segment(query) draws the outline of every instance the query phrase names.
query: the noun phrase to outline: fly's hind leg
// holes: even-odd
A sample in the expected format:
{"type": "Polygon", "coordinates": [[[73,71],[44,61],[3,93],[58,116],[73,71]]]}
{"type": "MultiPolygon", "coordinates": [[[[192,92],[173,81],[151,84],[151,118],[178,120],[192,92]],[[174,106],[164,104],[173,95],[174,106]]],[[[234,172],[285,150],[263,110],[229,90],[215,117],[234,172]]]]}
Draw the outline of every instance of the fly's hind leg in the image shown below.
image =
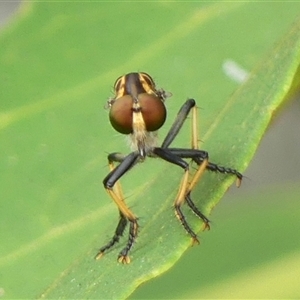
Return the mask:
{"type": "MultiPolygon", "coordinates": [[[[195,157],[201,157],[201,164],[199,164],[197,169],[193,176],[190,177],[188,182],[184,190],[184,194],[182,200],[177,203],[175,207],[179,208],[177,216],[181,221],[183,219],[183,215],[180,211],[180,207],[185,201],[189,207],[193,212],[196,216],[204,222],[205,228],[203,229],[210,229],[209,223],[209,219],[198,209],[194,203],[191,198],[191,193],[195,186],[200,180],[206,169],[209,163],[208,160],[208,153],[205,151],[194,149],[169,148],[168,150],[177,157],[184,158],[188,158],[194,160],[195,157]]],[[[193,239],[193,243],[198,243],[197,238],[191,234],[188,229],[184,226],[187,232],[191,235],[193,239]]]]}
{"type": "MultiPolygon", "coordinates": [[[[207,152],[199,150],[198,142],[199,142],[198,138],[197,113],[197,108],[195,105],[192,109],[192,132],[191,147],[196,151],[191,151],[189,157],[198,165],[198,169],[192,179],[188,188],[185,199],[187,203],[190,208],[204,223],[204,229],[210,229],[209,220],[196,206],[192,200],[190,195],[194,187],[198,183],[200,176],[196,173],[199,173],[199,169],[203,168],[203,164],[205,164],[205,169],[215,172],[219,172],[219,173],[235,175],[237,179],[236,180],[236,184],[238,188],[241,184],[243,176],[241,173],[234,169],[217,165],[208,161],[208,156],[204,154],[207,152]],[[197,152],[198,149],[199,154],[197,152]]],[[[202,171],[200,170],[200,173],[204,172],[204,170],[202,171]]]]}
{"type": "Polygon", "coordinates": [[[191,237],[194,243],[198,243],[197,236],[191,228],[186,219],[181,209],[181,207],[185,200],[185,195],[188,184],[189,176],[189,167],[188,163],[176,154],[172,153],[172,149],[168,148],[164,148],[160,147],[161,148],[154,148],[153,152],[159,157],[166,161],[167,161],[180,167],[184,170],[184,172],[178,192],[174,202],[174,211],[177,218],[183,227],[186,231],[191,237]]]}
{"type": "MultiPolygon", "coordinates": [[[[198,150],[199,154],[195,157],[200,157],[202,163],[197,163],[198,168],[191,180],[186,192],[185,199],[189,207],[197,217],[203,221],[204,225],[204,229],[210,229],[209,220],[197,207],[192,200],[190,195],[192,191],[195,186],[199,181],[202,175],[207,168],[209,164],[208,157],[208,153],[204,151],[199,150],[199,141],[198,124],[197,120],[198,120],[197,108],[195,105],[192,109],[192,128],[191,147],[195,154],[198,150]]],[[[194,160],[195,160],[191,157],[194,160]]]]}
{"type": "Polygon", "coordinates": [[[194,155],[201,156],[201,162],[198,166],[197,170],[191,178],[188,174],[186,174],[189,181],[181,185],[180,190],[181,196],[176,198],[174,206],[176,215],[179,220],[189,235],[192,237],[193,243],[199,243],[197,236],[189,226],[181,209],[182,204],[186,201],[190,208],[200,219],[204,221],[205,227],[209,229],[209,221],[197,208],[191,199],[190,194],[195,185],[196,185],[204,173],[208,164],[208,152],[198,150],[198,142],[197,109],[195,99],[188,99],[181,107],[174,122],[166,136],[162,144],[161,148],[169,150],[176,157],[187,158],[193,159],[194,155]],[[176,137],[190,113],[191,113],[192,117],[191,145],[191,149],[179,149],[169,148],[170,145],[176,137]]]}
{"type": "Polygon", "coordinates": [[[190,193],[188,193],[185,198],[186,200],[186,202],[195,215],[201,219],[204,223],[204,230],[207,229],[209,230],[210,228],[209,220],[197,207],[192,200],[190,196],[190,193]]]}

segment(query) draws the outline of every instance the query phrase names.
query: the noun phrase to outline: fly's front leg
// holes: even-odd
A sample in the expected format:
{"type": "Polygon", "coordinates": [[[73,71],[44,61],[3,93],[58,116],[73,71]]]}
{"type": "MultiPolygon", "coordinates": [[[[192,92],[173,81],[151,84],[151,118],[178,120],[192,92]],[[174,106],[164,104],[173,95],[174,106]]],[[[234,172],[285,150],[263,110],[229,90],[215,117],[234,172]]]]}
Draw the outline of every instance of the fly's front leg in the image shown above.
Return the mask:
{"type": "Polygon", "coordinates": [[[125,157],[122,156],[118,153],[113,153],[108,156],[109,162],[110,172],[103,181],[104,186],[107,192],[118,207],[120,215],[120,219],[116,229],[113,237],[106,245],[101,248],[96,256],[96,260],[97,259],[101,258],[106,250],[110,249],[120,238],[123,234],[128,220],[130,223],[130,227],[128,240],[126,245],[120,253],[118,258],[119,262],[126,263],[130,263],[130,259],[128,255],[129,252],[132,247],[137,235],[138,229],[138,225],[136,216],[130,210],[125,203],[121,187],[118,181],[137,161],[139,156],[137,152],[133,152],[125,157]],[[116,167],[114,167],[114,162],[116,161],[121,163],[116,167]]]}
{"type": "Polygon", "coordinates": [[[241,173],[234,169],[227,167],[220,166],[216,164],[212,163],[209,163],[207,167],[207,169],[214,172],[218,172],[224,174],[231,174],[236,176],[236,186],[239,187],[240,187],[243,177],[243,176],[241,173]]]}
{"type": "MultiPolygon", "coordinates": [[[[178,148],[169,148],[170,151],[174,154],[182,158],[191,158],[198,166],[202,165],[202,164],[207,157],[207,152],[202,150],[178,148]]],[[[239,187],[243,178],[243,175],[235,169],[227,167],[221,166],[217,164],[211,162],[207,162],[206,169],[213,172],[225,174],[232,175],[236,176],[236,183],[237,187],[239,187]]]]}
{"type": "MultiPolygon", "coordinates": [[[[240,172],[235,169],[227,167],[221,166],[217,164],[210,162],[209,162],[206,168],[207,168],[207,170],[218,173],[233,175],[237,176],[236,177],[236,186],[239,187],[240,187],[243,177],[243,176],[240,172]]],[[[196,157],[192,159],[199,165],[202,164],[203,160],[202,157],[196,157]]]]}
{"type": "MultiPolygon", "coordinates": [[[[176,118],[166,136],[161,146],[161,148],[168,148],[173,141],[175,139],[183,125],[191,110],[195,110],[196,109],[195,104],[196,106],[196,103],[194,99],[188,99],[182,106],[179,111],[176,118]]],[[[192,113],[194,114],[192,115],[196,115],[196,111],[192,113]]]]}
{"type": "MultiPolygon", "coordinates": [[[[105,251],[109,250],[111,248],[118,242],[119,242],[121,236],[123,236],[124,231],[127,225],[127,219],[119,209],[119,214],[120,216],[118,224],[115,231],[114,235],[109,242],[99,249],[98,253],[95,257],[95,259],[99,259],[103,256],[105,251]]],[[[108,155],[108,160],[110,172],[112,172],[115,168],[115,162],[121,163],[124,160],[125,156],[119,153],[112,153],[108,155]]],[[[118,181],[117,181],[114,186],[115,192],[122,200],[123,198],[123,194],[121,188],[120,182],[118,181]]]]}

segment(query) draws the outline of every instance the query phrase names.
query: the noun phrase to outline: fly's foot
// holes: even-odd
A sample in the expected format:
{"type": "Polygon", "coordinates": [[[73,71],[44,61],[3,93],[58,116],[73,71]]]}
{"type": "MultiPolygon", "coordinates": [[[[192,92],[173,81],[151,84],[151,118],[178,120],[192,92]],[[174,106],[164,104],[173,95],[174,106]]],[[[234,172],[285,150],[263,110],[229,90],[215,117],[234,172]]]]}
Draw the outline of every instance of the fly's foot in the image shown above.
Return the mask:
{"type": "Polygon", "coordinates": [[[128,255],[124,255],[120,254],[118,258],[118,262],[124,264],[129,264],[131,261],[129,256],[128,255]]]}

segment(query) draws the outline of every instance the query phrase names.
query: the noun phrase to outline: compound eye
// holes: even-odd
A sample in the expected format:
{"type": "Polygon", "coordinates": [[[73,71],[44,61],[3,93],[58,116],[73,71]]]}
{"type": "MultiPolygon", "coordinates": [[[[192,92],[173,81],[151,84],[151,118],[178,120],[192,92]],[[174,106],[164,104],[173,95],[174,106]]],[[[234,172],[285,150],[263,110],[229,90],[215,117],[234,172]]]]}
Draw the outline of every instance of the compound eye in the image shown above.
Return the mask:
{"type": "Polygon", "coordinates": [[[112,105],[109,113],[109,117],[111,124],[115,130],[123,134],[128,134],[132,133],[133,130],[132,125],[132,107],[133,103],[131,95],[127,95],[122,97],[115,100],[112,105]]]}
{"type": "Polygon", "coordinates": [[[157,96],[145,93],[143,93],[138,96],[139,104],[141,108],[141,112],[144,120],[147,131],[155,131],[159,129],[164,123],[166,119],[166,109],[164,103],[157,96]]]}

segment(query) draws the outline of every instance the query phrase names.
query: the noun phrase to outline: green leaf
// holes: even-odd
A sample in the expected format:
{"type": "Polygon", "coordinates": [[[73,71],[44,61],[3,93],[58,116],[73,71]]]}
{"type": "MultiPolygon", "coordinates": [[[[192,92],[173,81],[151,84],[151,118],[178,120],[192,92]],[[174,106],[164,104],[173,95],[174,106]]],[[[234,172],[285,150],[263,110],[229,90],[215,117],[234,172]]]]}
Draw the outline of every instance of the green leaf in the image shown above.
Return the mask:
{"type": "Polygon", "coordinates": [[[300,191],[299,182],[285,182],[264,186],[251,192],[228,193],[225,198],[213,215],[215,220],[213,230],[204,236],[204,241],[201,247],[201,251],[190,249],[170,271],[143,285],[132,294],[129,299],[149,299],[150,294],[152,299],[169,299],[171,294],[173,299],[229,299],[233,298],[246,299],[293,299],[298,298],[300,291],[298,276],[300,265],[299,253],[300,247],[300,242],[298,238],[300,210],[299,195],[300,191]]]}
{"type": "MultiPolygon", "coordinates": [[[[161,133],[163,137],[182,103],[188,97],[195,97],[200,109],[201,139],[205,150],[209,151],[211,160],[220,164],[244,170],[248,164],[272,116],[297,81],[296,74],[299,62],[299,23],[295,24],[274,49],[253,72],[250,78],[233,96],[229,97],[237,85],[225,76],[221,67],[224,61],[232,59],[250,69],[290,23],[278,20],[278,15],[287,20],[296,15],[296,6],[275,5],[271,8],[262,3],[259,10],[253,4],[227,3],[208,4],[163,2],[143,3],[56,3],[24,3],[17,20],[3,33],[0,41],[1,111],[0,119],[1,139],[0,157],[2,199],[1,204],[1,229],[0,286],[6,298],[31,298],[38,295],[49,298],[125,298],[140,284],[170,268],[190,245],[190,241],[174,216],[172,205],[183,171],[159,160],[148,159],[121,178],[127,203],[140,218],[141,230],[132,254],[132,262],[128,267],[118,264],[116,259],[125,239],[98,262],[93,259],[98,249],[111,237],[118,219],[117,209],[104,191],[100,180],[108,173],[106,158],[107,153],[117,151],[128,152],[124,138],[114,132],[109,124],[106,111],[102,109],[115,79],[125,73],[138,70],[149,72],[160,85],[174,94],[167,104],[169,111],[168,122],[161,133]],[[268,7],[269,18],[267,23],[264,8],[268,7]],[[271,23],[276,30],[266,30],[271,23]],[[250,17],[251,12],[255,15],[255,24],[250,17]]],[[[215,174],[207,174],[192,194],[201,211],[209,214],[234,179],[215,174]]],[[[187,123],[174,145],[189,147],[190,128],[187,123]]],[[[186,215],[193,228],[200,230],[202,224],[187,211],[186,215]]]]}

